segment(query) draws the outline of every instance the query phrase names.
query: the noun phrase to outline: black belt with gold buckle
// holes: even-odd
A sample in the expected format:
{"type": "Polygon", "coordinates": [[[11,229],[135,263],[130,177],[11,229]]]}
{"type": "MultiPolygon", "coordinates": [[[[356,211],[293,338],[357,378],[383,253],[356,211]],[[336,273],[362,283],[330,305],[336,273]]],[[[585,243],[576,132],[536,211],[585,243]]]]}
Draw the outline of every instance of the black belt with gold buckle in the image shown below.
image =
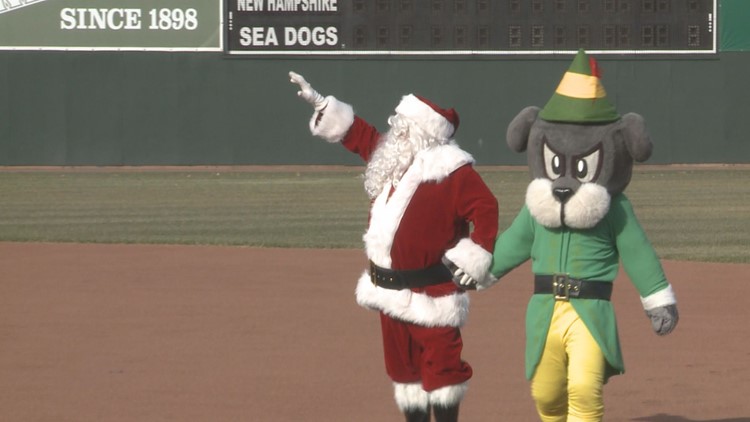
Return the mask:
{"type": "Polygon", "coordinates": [[[611,298],[613,286],[612,282],[574,279],[564,274],[554,274],[552,275],[535,275],[535,280],[534,294],[553,294],[556,300],[563,300],[567,301],[571,298],[584,299],[596,299],[609,301],[611,298]]]}
{"type": "Polygon", "coordinates": [[[396,270],[379,267],[370,260],[370,277],[373,284],[380,287],[393,290],[400,290],[410,288],[419,288],[451,281],[453,275],[448,268],[443,264],[439,263],[423,269],[403,270],[396,270]]]}

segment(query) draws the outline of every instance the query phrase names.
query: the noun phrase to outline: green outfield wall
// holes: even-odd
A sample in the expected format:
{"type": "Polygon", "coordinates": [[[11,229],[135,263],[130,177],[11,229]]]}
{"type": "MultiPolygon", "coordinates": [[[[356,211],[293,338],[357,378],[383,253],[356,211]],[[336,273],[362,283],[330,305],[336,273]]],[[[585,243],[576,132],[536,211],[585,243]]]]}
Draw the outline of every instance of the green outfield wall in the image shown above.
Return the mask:
{"type": "MultiPolygon", "coordinates": [[[[548,59],[505,58],[451,59],[316,59],[232,58],[220,52],[187,53],[182,52],[0,51],[0,165],[231,165],[254,164],[359,164],[357,157],[311,136],[307,125],[312,110],[298,98],[286,75],[290,69],[303,74],[322,94],[331,94],[353,105],[358,114],[381,129],[402,95],[414,92],[445,106],[455,107],[462,120],[456,139],[483,165],[522,164],[525,158],[509,151],[505,144],[505,128],[517,112],[527,105],[544,106],[570,62],[570,56],[548,59]]],[[[599,57],[606,92],[621,113],[636,111],[645,117],[656,148],[650,163],[750,163],[750,54],[738,51],[689,58],[599,57]]]]}
{"type": "Polygon", "coordinates": [[[655,146],[652,163],[750,163],[750,117],[750,0],[628,1],[452,2],[454,8],[443,8],[444,2],[380,1],[273,2],[262,0],[5,0],[0,3],[0,165],[233,165],[256,164],[359,164],[358,159],[342,149],[311,137],[308,127],[311,108],[297,98],[286,74],[292,69],[302,74],[323,94],[331,94],[353,105],[358,114],[381,129],[403,94],[416,93],[458,110],[462,122],[456,138],[482,165],[523,164],[525,157],[511,153],[505,145],[505,127],[524,106],[546,104],[568,66],[578,45],[600,46],[607,54],[598,55],[608,96],[621,113],[638,112],[646,118],[655,146]],[[320,7],[313,12],[298,8],[302,4],[320,7]]]}
{"type": "MultiPolygon", "coordinates": [[[[354,105],[357,113],[381,129],[401,96],[413,91],[442,105],[455,107],[462,119],[457,136],[460,143],[477,158],[478,164],[521,164],[525,160],[505,147],[505,129],[514,115],[527,105],[544,106],[569,64],[570,58],[489,60],[315,59],[230,58],[220,53],[0,51],[0,165],[213,165],[266,164],[359,164],[347,151],[309,136],[310,107],[297,98],[286,74],[291,69],[303,74],[322,94],[331,94],[354,105]]],[[[706,57],[662,60],[649,57],[630,59],[600,57],[604,86],[620,113],[635,111],[646,117],[655,146],[651,163],[750,163],[750,54],[738,52],[706,57]]]]}

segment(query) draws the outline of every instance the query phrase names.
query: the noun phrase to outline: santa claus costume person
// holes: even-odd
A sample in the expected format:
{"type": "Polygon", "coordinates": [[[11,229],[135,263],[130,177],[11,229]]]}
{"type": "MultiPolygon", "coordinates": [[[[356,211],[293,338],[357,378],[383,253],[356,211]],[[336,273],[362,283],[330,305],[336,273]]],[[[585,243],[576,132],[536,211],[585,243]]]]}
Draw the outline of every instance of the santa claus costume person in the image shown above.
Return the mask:
{"type": "Polygon", "coordinates": [[[494,196],[472,166],[473,157],[458,147],[453,137],[460,121],[454,109],[443,109],[423,98],[410,94],[403,97],[388,121],[390,128],[384,135],[354,113],[353,107],[331,96],[323,97],[300,75],[290,71],[290,81],[300,86],[298,95],[315,108],[310,123],[311,133],[331,143],[339,143],[362,158],[367,164],[365,172],[365,189],[371,200],[369,225],[363,237],[369,265],[357,282],[356,299],[361,306],[380,312],[386,372],[393,382],[396,403],[408,422],[428,422],[433,412],[437,422],[457,421],[459,405],[466,391],[473,368],[460,358],[463,345],[460,330],[468,315],[469,297],[462,285],[487,278],[498,227],[498,205],[494,196]],[[456,265],[459,278],[455,283],[443,260],[456,265]]]}

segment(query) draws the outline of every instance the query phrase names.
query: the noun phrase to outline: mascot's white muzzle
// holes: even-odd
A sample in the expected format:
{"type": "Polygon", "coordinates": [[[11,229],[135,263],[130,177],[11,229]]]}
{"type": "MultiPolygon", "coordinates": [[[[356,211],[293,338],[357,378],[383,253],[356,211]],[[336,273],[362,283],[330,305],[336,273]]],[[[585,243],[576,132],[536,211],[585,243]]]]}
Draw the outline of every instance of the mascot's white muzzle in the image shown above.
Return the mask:
{"type": "Polygon", "coordinates": [[[527,188],[526,199],[526,204],[532,216],[542,225],[549,228],[556,228],[564,225],[576,229],[592,228],[609,212],[610,196],[605,187],[592,183],[583,183],[577,189],[567,188],[554,188],[551,179],[539,178],[532,181],[527,188]]]}

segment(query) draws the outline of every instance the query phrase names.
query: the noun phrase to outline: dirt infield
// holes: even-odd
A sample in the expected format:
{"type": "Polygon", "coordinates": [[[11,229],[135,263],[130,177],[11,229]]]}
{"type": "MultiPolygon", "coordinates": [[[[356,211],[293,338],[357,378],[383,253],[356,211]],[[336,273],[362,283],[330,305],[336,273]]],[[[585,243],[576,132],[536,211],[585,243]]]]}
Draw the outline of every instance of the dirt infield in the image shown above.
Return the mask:
{"type": "MultiPolygon", "coordinates": [[[[383,369],[377,314],[360,309],[354,302],[353,286],[365,263],[361,250],[317,250],[176,246],[101,245],[0,243],[0,421],[100,422],[125,421],[401,421],[392,398],[392,389],[383,369]]],[[[750,421],[750,330],[747,323],[750,284],[742,278],[750,273],[750,265],[705,264],[667,261],[663,264],[679,300],[681,320],[676,332],[662,339],[653,334],[634,288],[623,275],[615,283],[614,305],[617,309],[627,373],[614,378],[605,388],[607,421],[684,422],[750,421]]],[[[469,322],[464,329],[465,355],[476,373],[462,407],[462,421],[536,421],[536,417],[523,372],[523,319],[532,283],[527,265],[513,272],[499,285],[485,292],[473,293],[469,322]]]]}

